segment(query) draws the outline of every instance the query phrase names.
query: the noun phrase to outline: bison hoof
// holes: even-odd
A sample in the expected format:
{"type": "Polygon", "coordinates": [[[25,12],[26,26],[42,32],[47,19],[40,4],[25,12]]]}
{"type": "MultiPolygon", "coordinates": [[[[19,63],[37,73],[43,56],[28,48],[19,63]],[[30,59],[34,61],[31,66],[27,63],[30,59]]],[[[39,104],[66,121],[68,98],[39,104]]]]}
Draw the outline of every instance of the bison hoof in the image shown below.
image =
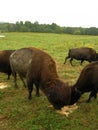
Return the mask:
{"type": "Polygon", "coordinates": [[[30,96],[27,98],[30,100],[33,98],[30,96]]]}
{"type": "Polygon", "coordinates": [[[40,97],[40,94],[36,94],[35,96],[40,97]]]}
{"type": "Polygon", "coordinates": [[[90,100],[89,99],[85,102],[90,103],[90,100]]]}

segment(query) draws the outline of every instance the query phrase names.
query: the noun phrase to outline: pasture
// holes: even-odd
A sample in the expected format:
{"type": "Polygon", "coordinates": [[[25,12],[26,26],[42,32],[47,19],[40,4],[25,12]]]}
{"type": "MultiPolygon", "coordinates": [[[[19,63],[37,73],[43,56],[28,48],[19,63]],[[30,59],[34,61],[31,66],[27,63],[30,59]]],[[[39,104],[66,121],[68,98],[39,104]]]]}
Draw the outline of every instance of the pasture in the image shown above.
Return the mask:
{"type": "MultiPolygon", "coordinates": [[[[15,90],[14,85],[13,79],[12,75],[10,80],[7,80],[7,75],[3,73],[0,73],[0,83],[8,84],[6,85],[9,86],[3,89],[0,89],[0,130],[84,130],[98,130],[98,98],[95,100],[92,99],[90,103],[85,103],[88,98],[89,93],[85,93],[80,99],[77,104],[78,105],[78,109],[76,110],[67,117],[56,112],[50,105],[45,95],[40,91],[41,95],[40,97],[36,97],[35,94],[35,88],[32,94],[32,99],[30,102],[28,99],[28,92],[27,90],[23,85],[19,78],[18,81],[19,88],[15,90]]],[[[60,78],[67,82],[71,85],[75,83],[78,78],[79,75],[84,66],[88,64],[89,63],[85,61],[81,67],[80,65],[80,61],[73,60],[74,67],[70,65],[69,61],[68,60],[66,64],[63,64],[64,60],[67,55],[69,48],[80,47],[85,46],[94,48],[98,53],[98,36],[73,35],[60,34],[38,33],[4,33],[5,37],[1,37],[0,40],[0,50],[15,49],[26,47],[30,47],[30,46],[39,48],[47,52],[51,55],[56,62],[58,74],[59,74],[60,78]]]]}

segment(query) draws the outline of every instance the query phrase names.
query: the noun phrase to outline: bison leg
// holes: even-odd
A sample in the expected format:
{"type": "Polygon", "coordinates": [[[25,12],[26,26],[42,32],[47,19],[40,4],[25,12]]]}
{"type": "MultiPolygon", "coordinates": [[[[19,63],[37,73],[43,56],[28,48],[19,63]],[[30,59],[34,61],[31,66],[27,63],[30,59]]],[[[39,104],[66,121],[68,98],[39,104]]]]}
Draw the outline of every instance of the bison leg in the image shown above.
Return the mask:
{"type": "Polygon", "coordinates": [[[27,81],[27,83],[29,94],[28,99],[32,99],[32,95],[33,87],[33,82],[27,81]]]}
{"type": "Polygon", "coordinates": [[[10,78],[11,72],[8,72],[8,76],[7,80],[11,79],[10,78]]]}
{"type": "Polygon", "coordinates": [[[16,83],[17,79],[17,76],[15,72],[12,73],[12,74],[14,78],[15,88],[18,88],[17,81],[16,83]]]}
{"type": "Polygon", "coordinates": [[[26,85],[24,80],[22,76],[20,75],[19,75],[21,80],[22,80],[24,86],[26,89],[26,85]]]}
{"type": "Polygon", "coordinates": [[[96,91],[92,91],[89,96],[89,97],[87,101],[89,103],[92,97],[94,97],[96,100],[97,94],[97,92],[96,91]]]}
{"type": "Polygon", "coordinates": [[[82,59],[80,64],[81,66],[84,61],[85,60],[83,60],[82,59]]]}
{"type": "Polygon", "coordinates": [[[70,59],[70,63],[73,67],[72,60],[73,62],[73,58],[70,59]]]}
{"type": "Polygon", "coordinates": [[[8,77],[7,80],[11,79],[10,78],[10,75],[8,73],[8,77]]]}
{"type": "Polygon", "coordinates": [[[14,76],[15,83],[15,87],[18,88],[17,81],[17,76],[15,72],[15,78],[14,76]]]}
{"type": "Polygon", "coordinates": [[[36,85],[36,96],[40,97],[38,96],[40,96],[39,91],[39,86],[36,82],[35,87],[36,85]]]}
{"type": "Polygon", "coordinates": [[[64,65],[69,57],[68,55],[66,58],[65,56],[65,58],[64,65]]]}

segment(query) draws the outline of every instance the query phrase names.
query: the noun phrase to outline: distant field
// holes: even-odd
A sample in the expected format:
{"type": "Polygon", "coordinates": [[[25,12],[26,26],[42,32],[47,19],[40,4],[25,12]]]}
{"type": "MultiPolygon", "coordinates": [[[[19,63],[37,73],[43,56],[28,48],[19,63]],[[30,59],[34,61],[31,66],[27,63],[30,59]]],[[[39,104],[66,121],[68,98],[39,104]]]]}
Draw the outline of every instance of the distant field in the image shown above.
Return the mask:
{"type": "MultiPolygon", "coordinates": [[[[80,99],[77,105],[80,107],[67,117],[65,115],[61,115],[57,113],[54,109],[49,107],[50,104],[43,93],[41,91],[41,95],[39,98],[35,96],[35,89],[33,93],[32,92],[33,97],[31,101],[28,101],[27,97],[28,95],[28,91],[24,88],[22,83],[19,78],[19,81],[18,79],[19,89],[14,89],[13,77],[11,77],[11,80],[7,81],[7,75],[0,73],[0,82],[8,84],[8,88],[7,88],[0,90],[0,130],[98,130],[98,98],[95,100],[92,99],[91,103],[87,104],[86,101],[87,98],[89,93],[84,94],[80,99]]],[[[81,47],[84,46],[91,47],[98,51],[98,36],[72,35],[59,34],[39,33],[3,33],[5,34],[0,34],[0,35],[4,35],[6,37],[0,37],[0,50],[12,49],[16,49],[26,47],[30,47],[30,46],[39,48],[49,53],[54,59],[56,61],[58,73],[61,78],[62,79],[70,84],[74,84],[78,78],[79,75],[84,66],[88,64],[89,63],[85,61],[82,66],[80,66],[80,62],[75,60],[73,62],[74,66],[73,68],[70,64],[68,60],[64,66],[64,60],[67,55],[69,48],[81,47]]]]}

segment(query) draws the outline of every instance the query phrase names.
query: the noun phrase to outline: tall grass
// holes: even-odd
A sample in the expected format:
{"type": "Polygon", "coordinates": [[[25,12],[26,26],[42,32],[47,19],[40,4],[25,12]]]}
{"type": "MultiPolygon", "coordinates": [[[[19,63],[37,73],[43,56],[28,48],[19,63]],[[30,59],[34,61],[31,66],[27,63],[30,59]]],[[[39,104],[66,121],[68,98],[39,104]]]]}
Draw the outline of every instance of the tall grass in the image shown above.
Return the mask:
{"type": "MultiPolygon", "coordinates": [[[[1,90],[0,88],[0,130],[84,130],[98,130],[98,99],[94,100],[92,99],[91,103],[87,104],[86,101],[88,97],[88,93],[84,94],[80,99],[78,103],[78,109],[76,110],[71,114],[67,117],[63,115],[58,114],[54,109],[50,107],[50,104],[47,99],[45,95],[40,91],[41,95],[39,98],[35,96],[35,88],[32,94],[33,96],[32,100],[30,101],[27,100],[28,93],[27,89],[24,88],[22,83],[19,78],[18,80],[19,88],[15,90],[14,86],[13,77],[8,81],[7,80],[7,75],[0,73],[0,82],[3,82],[8,84],[8,88],[1,90]]],[[[30,46],[39,48],[47,52],[53,57],[56,62],[57,66],[57,70],[59,75],[64,81],[69,83],[70,84],[74,84],[76,81],[80,73],[83,68],[88,62],[85,61],[82,66],[80,66],[80,62],[74,60],[73,62],[74,66],[73,68],[70,64],[68,60],[65,65],[63,64],[65,57],[67,55],[69,48],[79,47],[84,46],[93,47],[97,52],[98,48],[98,36],[92,36],[70,35],[60,34],[38,33],[5,33],[5,38],[0,38],[0,48],[1,50],[12,49],[16,49],[26,47],[30,47],[30,46]]]]}

